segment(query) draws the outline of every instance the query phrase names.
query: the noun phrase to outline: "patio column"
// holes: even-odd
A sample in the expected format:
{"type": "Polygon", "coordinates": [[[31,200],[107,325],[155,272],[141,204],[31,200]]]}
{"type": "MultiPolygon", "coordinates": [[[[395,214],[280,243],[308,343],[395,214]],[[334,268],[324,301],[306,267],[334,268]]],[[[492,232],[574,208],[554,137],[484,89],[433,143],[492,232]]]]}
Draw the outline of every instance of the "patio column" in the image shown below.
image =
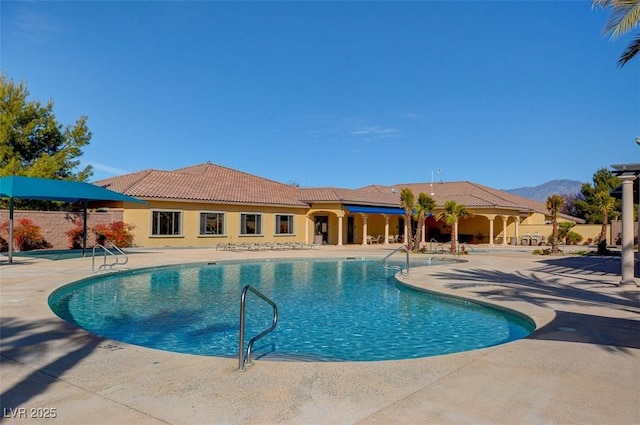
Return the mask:
{"type": "Polygon", "coordinates": [[[494,246],[494,218],[489,218],[489,246],[494,246]]]}
{"type": "Polygon", "coordinates": [[[622,183],[622,243],[621,266],[621,280],[618,286],[636,285],[634,277],[634,247],[633,198],[633,182],[636,176],[619,176],[622,183]]]}
{"type": "Polygon", "coordinates": [[[343,218],[342,216],[338,216],[338,241],[337,245],[340,246],[344,245],[343,244],[343,218]]]}
{"type": "Polygon", "coordinates": [[[507,245],[507,217],[505,216],[503,216],[503,238],[502,245],[505,246],[507,245]]]}
{"type": "Polygon", "coordinates": [[[387,245],[389,244],[389,222],[390,216],[385,214],[384,213],[385,223],[385,235],[384,244],[387,245]]]}
{"type": "Polygon", "coordinates": [[[407,241],[408,235],[408,225],[405,219],[405,222],[403,232],[403,244],[407,246],[411,242],[407,241]]]}
{"type": "Polygon", "coordinates": [[[367,245],[368,226],[367,219],[368,221],[368,216],[364,214],[362,214],[363,220],[363,234],[362,239],[363,237],[362,245],[367,245]]]}
{"type": "Polygon", "coordinates": [[[515,217],[515,231],[516,245],[518,245],[519,241],[519,217],[515,217]]]}
{"type": "Polygon", "coordinates": [[[308,215],[306,216],[305,217],[305,244],[308,244],[309,242],[309,231],[308,233],[310,217],[308,215]]]}

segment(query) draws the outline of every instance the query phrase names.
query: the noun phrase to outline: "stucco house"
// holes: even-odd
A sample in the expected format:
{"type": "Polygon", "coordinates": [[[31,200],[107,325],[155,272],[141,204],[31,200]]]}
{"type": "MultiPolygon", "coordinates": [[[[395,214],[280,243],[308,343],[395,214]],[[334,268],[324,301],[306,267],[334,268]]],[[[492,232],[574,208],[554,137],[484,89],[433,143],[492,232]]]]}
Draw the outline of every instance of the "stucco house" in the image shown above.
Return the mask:
{"type": "MultiPolygon", "coordinates": [[[[387,186],[372,185],[356,189],[334,188],[299,188],[207,162],[171,171],[146,170],[98,181],[94,184],[144,200],[146,204],[111,204],[111,208],[123,208],[123,221],[134,225],[136,245],[146,247],[211,247],[221,243],[288,242],[320,243],[334,245],[378,243],[394,243],[405,236],[405,214],[400,202],[400,189],[408,187],[417,195],[421,192],[431,195],[438,203],[433,215],[428,218],[422,240],[448,241],[450,229],[435,218],[445,202],[452,199],[473,210],[473,217],[459,222],[460,242],[507,245],[521,243],[524,235],[539,234],[544,241],[551,231],[550,218],[544,204],[471,182],[410,183],[387,186]]],[[[561,220],[581,222],[578,218],[562,215],[561,220]]]]}

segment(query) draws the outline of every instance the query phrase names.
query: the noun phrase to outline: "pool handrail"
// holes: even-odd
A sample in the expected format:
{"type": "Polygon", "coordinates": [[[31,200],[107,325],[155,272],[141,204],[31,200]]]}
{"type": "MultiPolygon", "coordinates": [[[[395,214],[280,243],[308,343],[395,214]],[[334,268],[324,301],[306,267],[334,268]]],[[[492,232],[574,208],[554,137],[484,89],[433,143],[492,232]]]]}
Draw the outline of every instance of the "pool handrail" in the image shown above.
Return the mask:
{"type": "Polygon", "coordinates": [[[277,306],[274,302],[265,295],[250,285],[246,285],[242,290],[240,304],[240,318],[239,341],[239,350],[238,354],[239,360],[239,371],[245,371],[245,366],[251,366],[251,351],[254,343],[259,339],[263,337],[275,329],[278,317],[277,306]],[[250,339],[247,346],[246,355],[244,353],[245,314],[246,295],[249,290],[272,306],[273,310],[273,314],[272,325],[254,337],[250,339]]]}
{"type": "Polygon", "coordinates": [[[403,249],[406,253],[406,275],[409,275],[410,263],[409,259],[409,255],[410,251],[405,245],[401,245],[401,246],[395,249],[390,253],[382,259],[383,268],[388,269],[396,270],[402,274],[403,272],[402,267],[395,265],[390,265],[386,263],[386,260],[396,253],[403,249]]]}
{"type": "Polygon", "coordinates": [[[96,244],[93,248],[92,253],[92,271],[96,272],[95,266],[96,248],[101,248],[104,252],[103,260],[103,264],[99,266],[97,271],[101,270],[106,269],[112,270],[114,266],[127,264],[128,260],[128,255],[118,247],[112,244],[112,248],[118,252],[116,254],[104,246],[100,244],[96,244]],[[112,264],[107,264],[107,254],[111,255],[115,260],[112,264]],[[124,261],[120,262],[118,255],[119,254],[124,257],[124,261]]]}

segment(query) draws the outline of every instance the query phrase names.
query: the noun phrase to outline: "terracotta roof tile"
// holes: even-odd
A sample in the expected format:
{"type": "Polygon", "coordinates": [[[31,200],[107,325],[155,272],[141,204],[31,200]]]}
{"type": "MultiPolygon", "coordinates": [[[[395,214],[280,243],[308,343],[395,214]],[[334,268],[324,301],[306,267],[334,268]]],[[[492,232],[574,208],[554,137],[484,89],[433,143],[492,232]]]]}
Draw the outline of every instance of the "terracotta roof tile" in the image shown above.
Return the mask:
{"type": "Polygon", "coordinates": [[[213,202],[266,205],[281,205],[299,207],[309,206],[301,200],[299,188],[210,163],[205,163],[172,171],[149,170],[99,181],[94,184],[136,197],[146,199],[168,199],[213,202]]]}
{"type": "Polygon", "coordinates": [[[347,189],[331,187],[309,188],[298,188],[207,162],[200,164],[171,171],[147,170],[99,181],[94,184],[132,196],[144,199],[188,200],[195,201],[261,205],[279,205],[297,207],[308,207],[309,203],[326,202],[349,204],[400,207],[400,191],[406,187],[411,189],[416,196],[422,192],[432,194],[438,206],[442,206],[447,200],[454,200],[471,208],[500,208],[518,211],[529,211],[548,214],[546,206],[542,203],[467,181],[428,183],[406,183],[389,186],[371,185],[356,189],[347,189]]]}

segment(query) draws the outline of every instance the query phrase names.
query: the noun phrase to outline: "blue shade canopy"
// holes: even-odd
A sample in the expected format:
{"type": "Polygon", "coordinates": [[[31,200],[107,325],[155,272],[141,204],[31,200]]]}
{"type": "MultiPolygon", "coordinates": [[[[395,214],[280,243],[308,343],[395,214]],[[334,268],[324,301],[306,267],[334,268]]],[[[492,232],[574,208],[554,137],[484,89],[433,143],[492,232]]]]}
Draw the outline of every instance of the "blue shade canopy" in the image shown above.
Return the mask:
{"type": "Polygon", "coordinates": [[[69,202],[92,201],[118,201],[144,203],[144,201],[88,183],[40,178],[17,176],[0,177],[0,198],[60,201],[69,202]]]}
{"type": "Polygon", "coordinates": [[[376,214],[402,215],[406,214],[403,208],[386,207],[372,206],[351,205],[344,205],[351,213],[376,214]]]}

